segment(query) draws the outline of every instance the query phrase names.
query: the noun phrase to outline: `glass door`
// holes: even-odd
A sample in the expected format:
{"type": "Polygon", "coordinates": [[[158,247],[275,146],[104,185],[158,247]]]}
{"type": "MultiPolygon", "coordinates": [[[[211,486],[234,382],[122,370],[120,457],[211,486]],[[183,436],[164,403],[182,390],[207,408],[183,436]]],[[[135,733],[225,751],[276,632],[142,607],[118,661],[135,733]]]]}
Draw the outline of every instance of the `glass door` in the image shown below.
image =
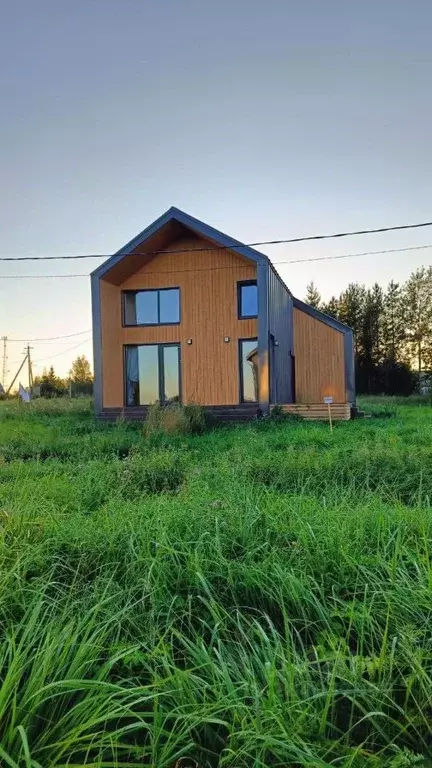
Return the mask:
{"type": "Polygon", "coordinates": [[[125,347],[125,400],[127,406],[135,406],[148,405],[158,401],[163,404],[180,401],[180,344],[154,344],[152,345],[137,345],[125,347]]]}
{"type": "Polygon", "coordinates": [[[240,339],[239,344],[240,383],[240,402],[258,402],[258,357],[257,338],[253,339],[240,339]]]}
{"type": "Polygon", "coordinates": [[[174,345],[160,345],[162,370],[162,379],[161,383],[162,387],[161,397],[160,399],[162,403],[180,402],[180,346],[176,344],[174,345]]]}

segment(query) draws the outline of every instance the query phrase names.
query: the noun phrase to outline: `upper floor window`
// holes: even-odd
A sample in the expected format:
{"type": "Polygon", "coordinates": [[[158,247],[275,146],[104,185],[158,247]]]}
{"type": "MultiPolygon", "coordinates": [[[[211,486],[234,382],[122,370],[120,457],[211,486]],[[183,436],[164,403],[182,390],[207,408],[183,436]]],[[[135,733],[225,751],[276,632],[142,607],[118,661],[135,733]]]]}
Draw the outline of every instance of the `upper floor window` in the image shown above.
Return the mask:
{"type": "Polygon", "coordinates": [[[237,282],[238,292],[238,318],[253,318],[258,316],[258,297],[257,284],[256,280],[252,280],[248,281],[237,282]]]}
{"type": "Polygon", "coordinates": [[[129,291],[124,293],[124,302],[123,306],[124,322],[125,326],[146,325],[154,325],[177,324],[180,322],[180,292],[179,288],[169,288],[165,289],[134,291],[129,291]]]}

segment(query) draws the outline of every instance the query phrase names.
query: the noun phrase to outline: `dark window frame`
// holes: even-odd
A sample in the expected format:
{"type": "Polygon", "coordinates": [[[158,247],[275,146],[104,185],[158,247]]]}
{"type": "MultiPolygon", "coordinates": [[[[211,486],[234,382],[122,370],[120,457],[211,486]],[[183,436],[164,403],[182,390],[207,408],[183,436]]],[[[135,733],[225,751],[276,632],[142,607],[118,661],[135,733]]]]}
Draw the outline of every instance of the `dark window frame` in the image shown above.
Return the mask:
{"type": "MultiPolygon", "coordinates": [[[[164,356],[163,349],[166,347],[176,347],[178,351],[179,394],[179,398],[178,402],[182,404],[182,367],[181,342],[148,342],[144,343],[128,344],[123,345],[123,399],[125,408],[146,408],[151,406],[151,403],[141,404],[137,406],[127,404],[127,366],[126,357],[128,348],[141,347],[149,347],[153,346],[157,347],[158,357],[158,381],[159,395],[164,392],[165,386],[164,356]]],[[[159,398],[157,402],[164,406],[168,404],[164,399],[159,398]]]]}
{"type": "Polygon", "coordinates": [[[259,402],[259,380],[257,380],[257,400],[244,400],[244,385],[243,366],[242,343],[250,341],[256,342],[257,349],[258,347],[258,337],[249,337],[245,338],[238,338],[238,354],[239,376],[239,404],[248,403],[254,404],[259,402]]]}
{"type": "Polygon", "coordinates": [[[148,327],[171,326],[179,325],[181,322],[181,291],[180,286],[170,286],[162,288],[150,288],[122,291],[122,327],[148,327]],[[140,293],[157,293],[157,308],[158,322],[150,323],[140,323],[130,324],[126,323],[126,296],[134,295],[135,296],[140,293]],[[171,291],[176,290],[178,291],[179,317],[179,321],[169,322],[160,322],[160,293],[166,291],[171,291]]]}
{"type": "Polygon", "coordinates": [[[252,280],[237,281],[237,311],[238,319],[253,319],[258,317],[258,285],[256,279],[250,279],[252,280]],[[252,286],[256,286],[257,290],[257,314],[242,314],[242,288],[248,286],[252,286]]]}

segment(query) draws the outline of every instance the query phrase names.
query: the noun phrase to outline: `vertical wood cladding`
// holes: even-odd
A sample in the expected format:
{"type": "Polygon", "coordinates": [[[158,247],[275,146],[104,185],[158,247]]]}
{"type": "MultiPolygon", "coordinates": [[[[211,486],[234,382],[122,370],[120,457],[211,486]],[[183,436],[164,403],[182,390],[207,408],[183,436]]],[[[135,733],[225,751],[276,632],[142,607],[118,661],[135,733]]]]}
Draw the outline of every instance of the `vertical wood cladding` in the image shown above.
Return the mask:
{"type": "Polygon", "coordinates": [[[296,392],[296,403],[321,403],[324,396],[332,396],[335,403],[345,403],[347,399],[346,394],[344,348],[344,337],[343,333],[310,316],[295,307],[293,311],[294,321],[295,386],[296,392]]]}
{"type": "Polygon", "coordinates": [[[169,250],[179,249],[187,252],[157,255],[119,285],[109,283],[109,274],[101,282],[102,364],[103,376],[103,407],[124,407],[123,366],[123,345],[169,342],[181,342],[181,368],[183,401],[208,405],[231,405],[239,402],[238,338],[257,337],[257,319],[237,319],[237,281],[256,279],[256,265],[233,252],[226,250],[215,251],[212,244],[191,234],[183,237],[170,245],[169,250]],[[122,328],[121,291],[168,287],[180,287],[181,321],[179,325],[122,328]],[[230,343],[223,342],[226,336],[230,337],[230,343]],[[186,339],[193,339],[189,346],[186,339]]]}

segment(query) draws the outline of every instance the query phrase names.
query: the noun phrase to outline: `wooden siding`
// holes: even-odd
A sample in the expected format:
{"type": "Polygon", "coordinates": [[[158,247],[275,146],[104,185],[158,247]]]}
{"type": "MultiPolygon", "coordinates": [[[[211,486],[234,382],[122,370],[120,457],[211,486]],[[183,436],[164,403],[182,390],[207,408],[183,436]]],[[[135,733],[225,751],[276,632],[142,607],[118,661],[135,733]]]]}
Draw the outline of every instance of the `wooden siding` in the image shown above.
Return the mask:
{"type": "Polygon", "coordinates": [[[103,408],[124,407],[123,345],[169,342],[181,342],[182,395],[185,402],[194,402],[206,405],[231,405],[239,402],[238,338],[258,337],[257,319],[237,319],[237,281],[256,278],[256,265],[233,252],[208,250],[192,251],[198,248],[211,248],[213,244],[195,236],[191,233],[170,244],[169,249],[186,249],[185,253],[161,254],[149,261],[119,285],[114,285],[106,280],[101,280],[102,374],[103,408]],[[121,292],[126,289],[180,287],[181,321],[180,325],[122,328],[121,292]],[[230,337],[230,343],[223,342],[226,336],[230,337]],[[186,343],[187,339],[192,339],[191,346],[186,343]]]}
{"type": "MultiPolygon", "coordinates": [[[[285,412],[297,414],[308,420],[329,420],[328,406],[320,401],[320,403],[300,404],[289,404],[281,406],[285,412]]],[[[331,415],[333,421],[342,420],[349,420],[351,417],[351,408],[349,403],[335,403],[331,405],[331,415]]]]}
{"type": "Polygon", "coordinates": [[[344,337],[343,333],[310,316],[295,307],[293,311],[294,329],[295,381],[296,403],[321,403],[324,396],[332,396],[335,403],[346,403],[346,393],[344,347],[344,337]]]}

